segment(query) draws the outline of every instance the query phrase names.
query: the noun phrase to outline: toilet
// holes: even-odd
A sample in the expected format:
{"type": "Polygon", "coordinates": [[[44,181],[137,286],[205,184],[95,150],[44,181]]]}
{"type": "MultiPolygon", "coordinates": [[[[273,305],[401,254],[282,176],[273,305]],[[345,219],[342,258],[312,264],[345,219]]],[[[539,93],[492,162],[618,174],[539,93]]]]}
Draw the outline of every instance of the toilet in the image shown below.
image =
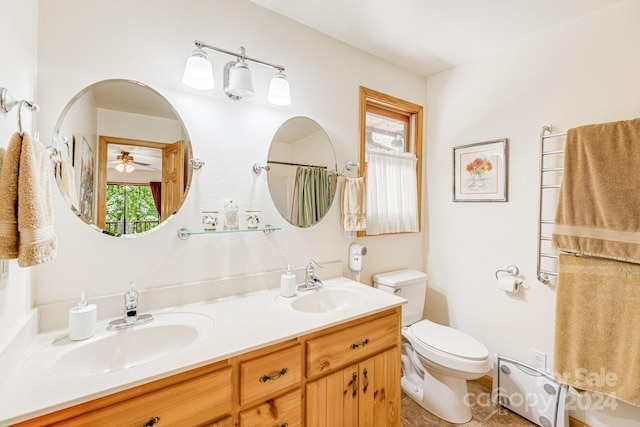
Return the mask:
{"type": "Polygon", "coordinates": [[[419,271],[405,269],[374,275],[374,285],[381,290],[392,293],[406,299],[407,303],[402,308],[402,370],[401,389],[412,399],[425,409],[443,420],[453,423],[464,423],[470,421],[472,417],[466,381],[480,378],[490,370],[488,351],[484,345],[474,338],[456,329],[438,324],[422,318],[427,285],[427,275],[419,271]]]}

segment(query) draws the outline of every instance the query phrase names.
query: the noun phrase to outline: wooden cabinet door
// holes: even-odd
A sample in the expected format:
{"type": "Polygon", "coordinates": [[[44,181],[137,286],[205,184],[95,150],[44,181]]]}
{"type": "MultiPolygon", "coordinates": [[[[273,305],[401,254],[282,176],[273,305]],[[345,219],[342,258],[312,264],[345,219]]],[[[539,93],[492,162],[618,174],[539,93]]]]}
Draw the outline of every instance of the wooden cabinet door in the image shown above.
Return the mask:
{"type": "Polygon", "coordinates": [[[359,400],[358,404],[359,426],[374,427],[400,427],[400,408],[401,402],[400,379],[401,374],[400,353],[398,349],[394,348],[363,361],[358,365],[359,377],[359,400]]]}
{"type": "Polygon", "coordinates": [[[307,398],[306,427],[360,426],[365,427],[400,427],[400,405],[401,401],[400,380],[400,349],[394,348],[317,380],[307,383],[307,398]]]}
{"type": "Polygon", "coordinates": [[[306,394],[307,403],[306,420],[306,427],[313,427],[358,426],[358,365],[352,365],[312,382],[307,383],[306,394]]]}

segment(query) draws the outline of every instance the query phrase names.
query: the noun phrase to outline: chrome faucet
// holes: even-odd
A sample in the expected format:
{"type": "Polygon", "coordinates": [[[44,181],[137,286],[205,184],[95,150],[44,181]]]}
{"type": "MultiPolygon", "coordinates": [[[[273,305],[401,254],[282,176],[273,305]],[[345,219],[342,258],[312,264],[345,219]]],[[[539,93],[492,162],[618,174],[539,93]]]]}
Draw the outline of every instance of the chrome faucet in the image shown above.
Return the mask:
{"type": "Polygon", "coordinates": [[[297,289],[299,291],[305,291],[309,290],[318,289],[322,287],[323,285],[321,280],[315,276],[315,272],[314,265],[320,268],[324,268],[312,259],[310,259],[308,264],[305,270],[305,283],[298,286],[297,289]]]}
{"type": "Polygon", "coordinates": [[[153,318],[151,314],[146,314],[138,315],[138,293],[134,288],[133,282],[131,281],[129,289],[124,295],[125,304],[124,311],[124,317],[119,319],[114,320],[109,323],[107,329],[110,330],[118,330],[134,326],[151,322],[153,318]]]}

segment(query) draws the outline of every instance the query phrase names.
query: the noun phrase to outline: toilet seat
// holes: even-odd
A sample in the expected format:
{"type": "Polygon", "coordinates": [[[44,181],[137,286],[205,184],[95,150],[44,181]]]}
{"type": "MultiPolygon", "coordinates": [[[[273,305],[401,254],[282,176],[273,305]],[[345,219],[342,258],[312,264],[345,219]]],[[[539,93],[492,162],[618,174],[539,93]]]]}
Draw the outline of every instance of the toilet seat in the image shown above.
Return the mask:
{"type": "Polygon", "coordinates": [[[426,320],[422,320],[403,330],[403,336],[408,339],[412,346],[423,358],[449,369],[472,373],[485,373],[489,370],[488,349],[479,341],[461,331],[426,320]]]}

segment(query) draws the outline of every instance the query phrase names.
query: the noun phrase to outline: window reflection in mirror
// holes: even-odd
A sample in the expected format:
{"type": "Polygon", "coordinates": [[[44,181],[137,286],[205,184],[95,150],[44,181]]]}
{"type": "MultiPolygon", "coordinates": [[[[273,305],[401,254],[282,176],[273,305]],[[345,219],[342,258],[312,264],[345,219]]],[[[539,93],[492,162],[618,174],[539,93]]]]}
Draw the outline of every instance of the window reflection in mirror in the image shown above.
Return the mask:
{"type": "MultiPolygon", "coordinates": [[[[417,226],[416,231],[420,231],[422,174],[422,145],[423,107],[371,89],[360,87],[360,114],[359,127],[360,133],[359,156],[361,168],[360,174],[365,176],[369,181],[367,151],[407,157],[413,155],[417,158],[415,165],[415,191],[416,209],[410,208],[415,211],[417,226]]],[[[388,206],[389,210],[405,214],[407,206],[388,206]]],[[[369,203],[368,221],[372,214],[369,203]]],[[[376,188],[368,182],[367,189],[376,188]]],[[[358,235],[367,235],[367,231],[358,233],[358,235]]],[[[387,206],[392,200],[387,199],[387,206]]],[[[379,179],[376,185],[381,185],[379,179]]],[[[394,194],[395,190],[388,189],[394,194]]],[[[374,234],[387,234],[377,232],[374,234]]]]}

